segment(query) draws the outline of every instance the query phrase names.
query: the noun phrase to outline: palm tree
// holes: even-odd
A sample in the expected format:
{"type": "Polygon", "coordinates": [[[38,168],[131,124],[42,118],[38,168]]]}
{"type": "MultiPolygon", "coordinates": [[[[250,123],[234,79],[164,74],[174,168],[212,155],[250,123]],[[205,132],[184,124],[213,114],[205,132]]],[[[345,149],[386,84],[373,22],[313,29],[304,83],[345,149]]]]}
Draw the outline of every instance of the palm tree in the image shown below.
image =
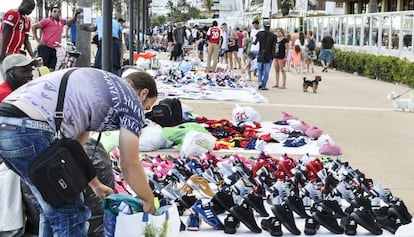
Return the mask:
{"type": "Polygon", "coordinates": [[[208,18],[211,18],[211,14],[212,10],[213,0],[204,0],[204,2],[202,6],[203,8],[207,9],[208,14],[208,18]]]}
{"type": "Polygon", "coordinates": [[[187,13],[190,6],[190,4],[188,4],[186,0],[180,0],[177,5],[177,8],[181,10],[183,13],[187,13]]]}
{"type": "Polygon", "coordinates": [[[173,14],[175,7],[173,2],[171,1],[173,0],[169,0],[166,5],[167,8],[171,10],[170,11],[169,15],[171,16],[173,14]]]}

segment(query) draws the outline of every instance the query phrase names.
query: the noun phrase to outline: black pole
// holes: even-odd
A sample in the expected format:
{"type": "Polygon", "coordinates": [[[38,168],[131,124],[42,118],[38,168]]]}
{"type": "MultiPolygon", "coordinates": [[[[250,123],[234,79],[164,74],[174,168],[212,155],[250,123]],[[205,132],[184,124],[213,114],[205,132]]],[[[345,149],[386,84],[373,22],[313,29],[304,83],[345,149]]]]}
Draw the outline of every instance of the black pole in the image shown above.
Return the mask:
{"type": "Polygon", "coordinates": [[[133,2],[135,1],[129,1],[129,24],[130,22],[129,29],[129,65],[134,65],[134,50],[133,46],[134,38],[134,16],[133,18],[134,12],[134,6],[133,2]]]}
{"type": "Polygon", "coordinates": [[[147,7],[148,3],[147,5],[147,0],[143,0],[143,7],[142,11],[143,23],[143,51],[146,51],[144,50],[146,45],[147,28],[148,27],[147,22],[147,7]]]}
{"type": "Polygon", "coordinates": [[[141,47],[140,38],[140,27],[141,29],[140,24],[141,24],[140,20],[141,16],[140,17],[141,11],[141,6],[140,2],[142,1],[138,1],[137,4],[137,40],[138,38],[137,43],[137,52],[140,53],[140,45],[141,47]]]}
{"type": "Polygon", "coordinates": [[[101,48],[102,52],[102,69],[109,72],[113,72],[113,69],[112,44],[112,1],[110,0],[103,0],[103,20],[103,32],[101,48]]]}

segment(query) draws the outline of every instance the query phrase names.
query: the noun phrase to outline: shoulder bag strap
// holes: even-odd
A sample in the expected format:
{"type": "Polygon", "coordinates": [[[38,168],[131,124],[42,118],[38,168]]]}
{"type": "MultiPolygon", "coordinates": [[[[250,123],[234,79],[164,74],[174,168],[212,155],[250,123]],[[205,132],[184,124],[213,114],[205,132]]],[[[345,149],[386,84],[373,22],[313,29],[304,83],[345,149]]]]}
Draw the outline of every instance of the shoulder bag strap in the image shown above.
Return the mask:
{"type": "Polygon", "coordinates": [[[56,130],[56,133],[59,134],[60,127],[63,120],[64,115],[63,110],[64,99],[67,86],[67,84],[68,78],[71,73],[77,69],[78,68],[74,68],[69,70],[64,74],[60,84],[58,98],[57,105],[55,111],[54,117],[56,130]]]}

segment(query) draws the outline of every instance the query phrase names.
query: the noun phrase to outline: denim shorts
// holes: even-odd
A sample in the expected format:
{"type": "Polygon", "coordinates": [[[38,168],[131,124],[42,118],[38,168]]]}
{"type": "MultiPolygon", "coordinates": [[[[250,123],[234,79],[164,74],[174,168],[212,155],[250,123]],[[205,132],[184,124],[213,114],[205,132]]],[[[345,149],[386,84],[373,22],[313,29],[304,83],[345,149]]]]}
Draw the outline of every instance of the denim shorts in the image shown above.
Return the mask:
{"type": "Polygon", "coordinates": [[[40,193],[33,185],[28,175],[28,165],[42,153],[55,138],[55,134],[53,129],[46,122],[33,120],[26,118],[13,118],[0,116],[0,156],[8,167],[15,172],[26,182],[33,193],[40,207],[40,219],[39,236],[47,237],[80,236],[87,236],[88,225],[87,221],[91,215],[91,211],[84,205],[82,193],[72,202],[60,208],[54,208],[44,201],[40,193]]]}

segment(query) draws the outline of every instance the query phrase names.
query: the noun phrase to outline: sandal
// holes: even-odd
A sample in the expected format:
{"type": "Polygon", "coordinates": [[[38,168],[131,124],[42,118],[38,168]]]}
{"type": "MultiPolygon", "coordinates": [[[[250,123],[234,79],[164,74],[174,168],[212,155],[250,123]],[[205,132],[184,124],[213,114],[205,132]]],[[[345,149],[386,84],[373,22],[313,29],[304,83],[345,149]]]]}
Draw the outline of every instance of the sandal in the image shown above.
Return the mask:
{"type": "Polygon", "coordinates": [[[272,86],[272,88],[279,88],[279,86],[275,85],[276,86],[272,86]]]}

